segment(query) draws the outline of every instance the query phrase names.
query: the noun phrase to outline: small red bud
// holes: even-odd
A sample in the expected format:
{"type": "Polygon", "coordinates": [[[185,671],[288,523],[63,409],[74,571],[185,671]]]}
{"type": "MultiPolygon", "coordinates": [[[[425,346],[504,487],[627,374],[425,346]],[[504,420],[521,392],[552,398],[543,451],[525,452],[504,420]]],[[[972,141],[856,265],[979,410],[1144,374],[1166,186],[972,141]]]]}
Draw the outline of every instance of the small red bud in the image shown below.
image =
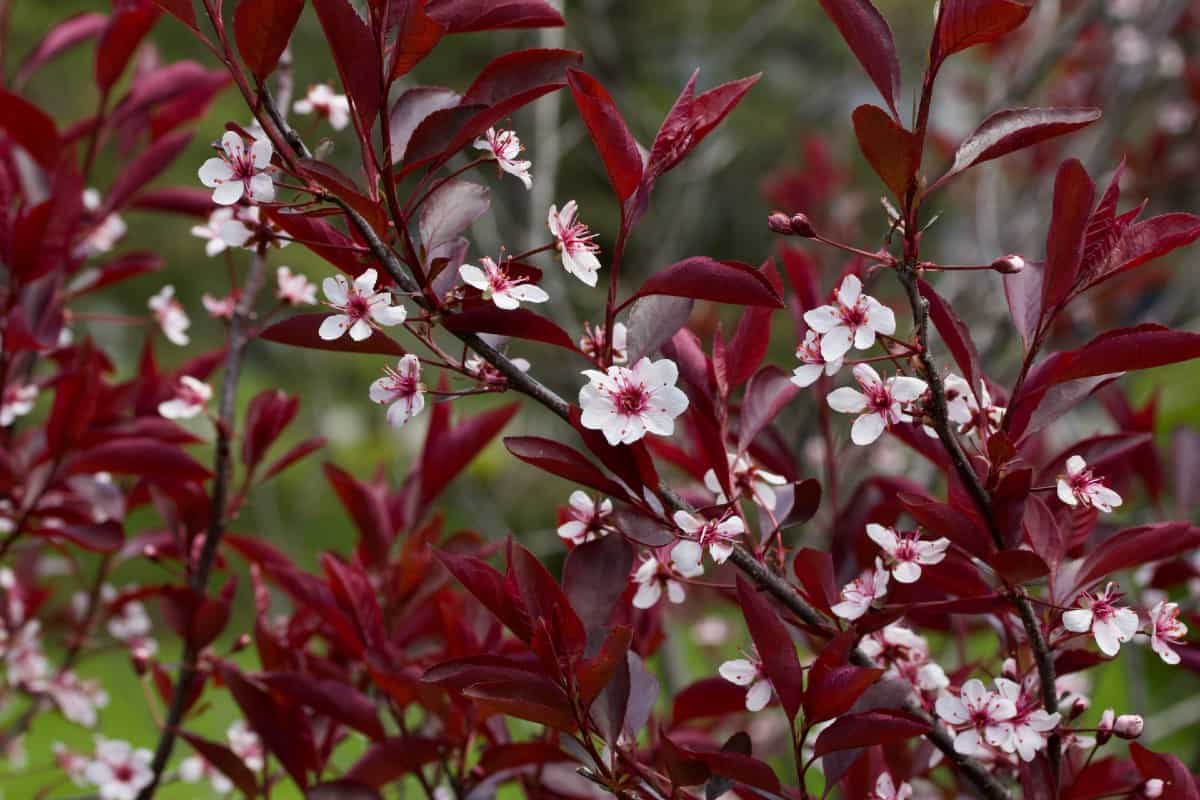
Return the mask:
{"type": "Polygon", "coordinates": [[[793,234],[793,232],[790,218],[784,213],[780,211],[770,213],[767,220],[769,229],[776,234],[788,236],[793,234]]]}
{"type": "Polygon", "coordinates": [[[1125,714],[1117,717],[1113,726],[1114,733],[1119,737],[1125,739],[1136,739],[1142,734],[1144,727],[1144,720],[1140,715],[1132,714],[1125,714]]]}
{"type": "Polygon", "coordinates": [[[791,217],[790,222],[791,229],[794,234],[803,238],[815,238],[816,234],[815,229],[806,214],[802,213],[796,213],[791,217]]]}
{"type": "Polygon", "coordinates": [[[997,259],[991,263],[992,269],[1002,274],[1015,274],[1021,272],[1025,267],[1025,262],[1023,258],[1017,255],[1011,254],[997,259]]]}

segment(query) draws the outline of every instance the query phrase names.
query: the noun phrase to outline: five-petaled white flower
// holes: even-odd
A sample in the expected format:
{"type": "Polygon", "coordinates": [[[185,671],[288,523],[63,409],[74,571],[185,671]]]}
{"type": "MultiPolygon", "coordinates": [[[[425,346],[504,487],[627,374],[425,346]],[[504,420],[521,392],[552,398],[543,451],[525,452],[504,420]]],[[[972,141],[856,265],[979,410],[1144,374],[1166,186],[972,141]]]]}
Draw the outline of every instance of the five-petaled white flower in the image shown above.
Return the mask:
{"type": "Polygon", "coordinates": [[[388,367],[384,368],[385,376],[375,381],[370,385],[369,396],[372,401],[379,404],[390,404],[387,414],[387,420],[393,427],[399,427],[423,410],[425,403],[424,394],[425,388],[420,381],[421,366],[418,357],[412,354],[408,354],[400,358],[395,369],[388,367]]]}
{"type": "Polygon", "coordinates": [[[212,396],[212,389],[208,384],[190,375],[183,375],[174,389],[174,397],[159,404],[158,409],[159,414],[168,419],[186,419],[195,417],[203,411],[205,406],[212,396]]]}
{"type": "Polygon", "coordinates": [[[294,102],[293,109],[296,113],[305,115],[314,113],[318,116],[326,119],[334,130],[343,130],[350,122],[350,106],[347,96],[336,94],[330,86],[322,83],[310,86],[305,97],[294,102]]]}
{"type": "Polygon", "coordinates": [[[259,221],[259,209],[255,207],[223,207],[213,210],[205,224],[191,227],[191,235],[206,240],[205,249],[206,254],[211,257],[218,255],[229,247],[243,247],[254,237],[259,221]]]}
{"type": "Polygon", "coordinates": [[[1092,507],[1103,512],[1111,512],[1113,508],[1122,505],[1122,498],[1105,484],[1102,478],[1095,477],[1083,458],[1078,455],[1072,455],[1066,462],[1067,475],[1058,477],[1057,486],[1057,495],[1062,502],[1073,507],[1077,506],[1092,507]]]}
{"type": "Polygon", "coordinates": [[[0,395],[0,427],[9,427],[16,418],[30,413],[36,401],[39,391],[36,385],[28,384],[12,383],[5,387],[0,395]]]}
{"type": "Polygon", "coordinates": [[[151,782],[153,775],[150,765],[152,758],[151,751],[144,749],[134,749],[128,742],[97,737],[95,757],[85,770],[84,777],[87,782],[96,786],[101,800],[135,800],[141,789],[151,782]]]}
{"type": "Polygon", "coordinates": [[[837,373],[843,365],[843,357],[841,356],[827,360],[821,352],[822,337],[813,330],[808,330],[805,335],[805,340],[796,348],[795,355],[801,362],[800,366],[795,368],[791,380],[794,384],[802,388],[807,388],[817,381],[822,375],[831,376],[837,373]]]}
{"type": "Polygon", "coordinates": [[[487,151],[490,158],[495,159],[500,169],[520,179],[527,190],[532,188],[532,179],[530,172],[531,162],[517,159],[523,149],[519,139],[514,131],[489,128],[483,137],[477,138],[473,144],[476,149],[487,151]]]}
{"type": "Polygon", "coordinates": [[[676,564],[700,566],[703,550],[707,546],[710,556],[716,564],[723,564],[733,552],[735,544],[745,532],[745,524],[739,516],[734,515],[721,520],[711,520],[696,516],[684,510],[679,510],[673,515],[674,522],[688,537],[677,542],[672,549],[672,559],[676,564]]]}
{"type": "Polygon", "coordinates": [[[245,195],[252,201],[261,203],[274,201],[275,189],[271,176],[266,173],[273,155],[273,148],[269,140],[262,138],[254,139],[248,151],[241,135],[228,130],[222,137],[220,157],[209,158],[201,167],[198,174],[202,183],[213,190],[213,201],[218,205],[233,206],[245,195]]]}
{"type": "Polygon", "coordinates": [[[610,445],[631,444],[641,439],[647,432],[668,437],[674,432],[674,421],[688,406],[688,396],[675,385],[678,375],[677,365],[667,358],[654,361],[644,357],[631,368],[612,365],[604,372],[593,370],[582,371],[590,382],[580,389],[579,402],[582,409],[581,423],[585,428],[601,431],[610,445]]]}
{"type": "Polygon", "coordinates": [[[841,601],[830,608],[834,614],[844,619],[852,621],[863,616],[875,600],[883,598],[886,594],[889,574],[877,556],[873,569],[866,570],[841,590],[841,601]]]}
{"type": "Polygon", "coordinates": [[[909,800],[912,796],[912,787],[906,782],[902,782],[897,786],[888,772],[884,771],[879,776],[872,792],[867,796],[867,800],[909,800]]]}
{"type": "Polygon", "coordinates": [[[598,279],[598,271],[601,266],[596,254],[600,250],[593,240],[597,234],[591,233],[587,225],[579,221],[576,201],[572,200],[565,204],[560,212],[554,204],[550,207],[548,215],[548,226],[555,240],[555,247],[559,251],[563,267],[566,272],[578,278],[587,285],[594,287],[598,279]]]}
{"type": "Polygon", "coordinates": [[[921,565],[933,565],[941,562],[950,543],[948,539],[943,537],[932,541],[921,540],[918,531],[897,531],[890,527],[872,523],[866,526],[867,534],[884,552],[893,577],[900,583],[914,583],[921,577],[921,565]]]}
{"type": "MultiPolygon", "coordinates": [[[[789,483],[785,477],[765,470],[753,464],[747,456],[728,452],[728,457],[731,481],[736,496],[747,494],[751,496],[758,505],[769,511],[774,511],[776,501],[775,486],[781,486],[789,483]]],[[[709,468],[703,477],[704,485],[715,495],[717,504],[723,504],[728,502],[715,470],[709,468]]]]}
{"type": "Polygon", "coordinates": [[[606,520],[613,510],[613,503],[608,497],[597,503],[586,493],[580,490],[575,490],[570,494],[566,521],[558,526],[557,531],[559,537],[577,545],[600,538],[612,530],[607,524],[606,520]]]}
{"type": "MultiPolygon", "coordinates": [[[[600,357],[604,350],[606,344],[605,337],[605,326],[599,325],[593,327],[585,321],[584,326],[584,335],[579,342],[581,351],[590,358],[594,360],[600,357]]],[[[625,364],[628,359],[628,349],[627,344],[628,330],[626,324],[616,321],[613,326],[614,334],[612,344],[611,360],[613,364],[625,364]]]]}
{"type": "Polygon", "coordinates": [[[167,339],[177,346],[186,346],[190,340],[186,332],[190,325],[190,320],[184,308],[174,296],[174,285],[167,284],[148,301],[148,306],[167,339]]]}
{"type": "Polygon", "coordinates": [[[1002,726],[1004,734],[1000,741],[994,743],[1007,753],[1017,753],[1024,762],[1031,762],[1040,750],[1045,749],[1049,735],[1059,724],[1061,716],[1058,712],[1051,714],[1036,706],[1038,701],[1022,691],[1022,687],[1016,682],[1006,678],[996,678],[995,683],[999,696],[1013,703],[1016,713],[1002,726]]]}
{"type": "Polygon", "coordinates": [[[463,263],[459,268],[460,277],[469,285],[480,290],[484,300],[490,299],[498,308],[505,310],[517,309],[521,302],[540,303],[549,301],[549,295],[541,288],[528,282],[525,277],[510,275],[507,266],[499,265],[489,257],[482,257],[480,261],[481,267],[463,263]]]}
{"type": "Polygon", "coordinates": [[[773,691],[773,687],[766,675],[761,661],[756,657],[731,660],[722,663],[718,670],[721,677],[735,685],[748,687],[745,700],[745,706],[748,711],[756,712],[764,708],[770,701],[773,691]]]}
{"type": "Polygon", "coordinates": [[[835,411],[850,414],[859,414],[851,428],[851,440],[858,445],[867,445],[876,441],[885,429],[899,422],[908,422],[912,419],[905,406],[921,397],[927,389],[927,384],[920,379],[904,376],[896,376],[883,381],[877,372],[867,364],[858,364],[853,369],[853,374],[862,391],[847,387],[840,387],[829,394],[827,398],[828,405],[835,411]]]}
{"type": "Polygon", "coordinates": [[[98,720],[98,709],[108,706],[109,696],[98,681],[81,679],[73,672],[69,670],[55,674],[49,681],[45,689],[64,717],[71,722],[86,727],[94,727],[98,720]]]}
{"type": "Polygon", "coordinates": [[[862,638],[858,646],[863,654],[887,667],[887,674],[899,677],[921,691],[936,692],[949,686],[949,681],[942,667],[929,659],[928,645],[924,638],[898,623],[892,623],[881,630],[873,632],[862,638]]]}
{"type": "Polygon", "coordinates": [[[1122,643],[1130,641],[1138,630],[1139,620],[1136,612],[1126,607],[1119,607],[1115,604],[1122,596],[1111,581],[1098,596],[1086,591],[1077,601],[1079,607],[1062,613],[1062,623],[1067,630],[1077,633],[1092,632],[1102,653],[1111,657],[1117,654],[1122,643]]]}
{"type": "Polygon", "coordinates": [[[308,280],[304,274],[294,273],[286,266],[278,266],[277,271],[277,298],[286,304],[294,306],[316,304],[316,285],[308,280]]]}
{"type": "Polygon", "coordinates": [[[686,595],[685,587],[680,579],[695,577],[703,574],[703,569],[697,565],[689,565],[674,563],[670,565],[665,564],[656,555],[652,554],[645,558],[635,573],[633,581],[639,585],[632,602],[635,608],[648,609],[656,606],[665,588],[669,601],[678,605],[684,602],[686,595]]]}
{"type": "Polygon", "coordinates": [[[970,679],[963,684],[958,697],[946,691],[938,697],[935,707],[938,716],[951,725],[962,729],[955,735],[954,748],[956,752],[969,756],[984,756],[988,755],[987,743],[999,748],[1008,738],[1010,733],[1006,723],[1017,715],[1017,711],[1013,701],[997,693],[987,691],[980,679],[970,679]]]}
{"type": "Polygon", "coordinates": [[[323,290],[330,305],[342,313],[329,316],[323,321],[319,329],[319,337],[325,340],[335,340],[348,331],[351,339],[361,341],[371,337],[373,325],[392,326],[403,323],[406,318],[406,309],[401,305],[390,305],[391,295],[387,290],[376,292],[375,287],[378,275],[375,269],[368,269],[355,278],[353,284],[349,283],[343,275],[337,275],[323,280],[323,290]]]}
{"type": "Polygon", "coordinates": [[[820,335],[820,353],[825,361],[832,362],[845,356],[852,346],[860,350],[868,349],[874,345],[877,334],[891,335],[895,333],[896,325],[894,313],[875,299],[862,293],[862,283],[858,277],[852,274],[846,276],[836,292],[832,303],[805,312],[804,319],[811,329],[820,335]]]}
{"type": "Polygon", "coordinates": [[[1160,656],[1165,663],[1173,665],[1180,663],[1181,657],[1172,647],[1182,644],[1188,631],[1187,626],[1178,619],[1179,607],[1177,603],[1160,601],[1150,611],[1151,645],[1154,652],[1160,656]]]}

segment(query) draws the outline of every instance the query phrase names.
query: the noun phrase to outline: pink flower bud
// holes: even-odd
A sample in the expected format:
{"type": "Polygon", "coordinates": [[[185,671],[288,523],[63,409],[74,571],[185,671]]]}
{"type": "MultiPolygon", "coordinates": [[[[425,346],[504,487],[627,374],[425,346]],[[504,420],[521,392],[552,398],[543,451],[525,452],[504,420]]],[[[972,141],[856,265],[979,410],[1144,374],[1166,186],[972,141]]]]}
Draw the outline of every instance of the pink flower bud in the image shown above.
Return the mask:
{"type": "Polygon", "coordinates": [[[769,229],[776,234],[788,236],[793,234],[791,221],[787,214],[780,211],[775,211],[770,214],[767,219],[769,229]]]}
{"type": "Polygon", "coordinates": [[[999,258],[992,262],[991,267],[994,270],[1002,274],[1015,274],[1020,272],[1024,269],[1025,263],[1024,259],[1017,255],[1012,254],[999,258]]]}
{"type": "Polygon", "coordinates": [[[1101,716],[1097,728],[1097,742],[1102,745],[1106,743],[1112,736],[1115,722],[1115,712],[1110,708],[1104,711],[1101,716]]]}
{"type": "Polygon", "coordinates": [[[1153,800],[1162,796],[1164,787],[1163,779],[1153,778],[1146,781],[1142,788],[1142,795],[1153,800]]]}
{"type": "Polygon", "coordinates": [[[796,213],[791,217],[790,222],[791,229],[794,234],[803,238],[813,238],[817,235],[815,229],[806,214],[802,213],[796,213]]]}
{"type": "Polygon", "coordinates": [[[1142,734],[1144,727],[1144,720],[1140,715],[1132,714],[1125,714],[1117,717],[1113,727],[1113,731],[1118,737],[1126,739],[1136,739],[1142,734]]]}
{"type": "Polygon", "coordinates": [[[1068,718],[1073,720],[1079,717],[1090,709],[1090,700],[1085,697],[1076,697],[1070,711],[1068,718]]]}

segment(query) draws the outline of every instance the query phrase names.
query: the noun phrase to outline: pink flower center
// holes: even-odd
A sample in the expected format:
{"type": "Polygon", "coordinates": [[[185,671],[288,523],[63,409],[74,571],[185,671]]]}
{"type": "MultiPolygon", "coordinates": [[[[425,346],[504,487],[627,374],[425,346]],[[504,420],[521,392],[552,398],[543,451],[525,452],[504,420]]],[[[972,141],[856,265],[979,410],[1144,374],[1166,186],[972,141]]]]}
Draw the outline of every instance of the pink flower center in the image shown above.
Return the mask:
{"type": "Polygon", "coordinates": [[[866,393],[868,398],[868,405],[871,410],[886,417],[889,413],[894,402],[890,392],[885,385],[878,385],[866,389],[866,393]]]}
{"type": "Polygon", "coordinates": [[[411,397],[419,393],[419,381],[417,377],[401,373],[390,367],[385,367],[384,370],[387,381],[385,387],[392,395],[393,400],[411,397]]]}
{"type": "Polygon", "coordinates": [[[898,537],[897,545],[894,556],[897,561],[915,561],[919,555],[915,538],[903,535],[898,537]]]}
{"type": "Polygon", "coordinates": [[[227,158],[236,180],[248,181],[257,174],[257,170],[254,165],[252,153],[248,149],[243,151],[241,155],[227,158]]]}
{"type": "Polygon", "coordinates": [[[867,315],[865,304],[860,301],[849,307],[841,306],[840,311],[840,315],[844,324],[853,330],[863,326],[867,324],[867,315]]]}
{"type": "Polygon", "coordinates": [[[131,783],[135,775],[134,770],[127,764],[121,764],[113,766],[113,774],[115,779],[121,783],[131,783]]]}
{"type": "Polygon", "coordinates": [[[370,311],[370,303],[368,298],[364,295],[352,290],[347,299],[345,310],[346,314],[356,320],[368,318],[370,311]]]}
{"type": "Polygon", "coordinates": [[[1107,622],[1113,619],[1116,613],[1116,608],[1111,602],[1105,599],[1097,599],[1091,607],[1094,619],[1098,622],[1107,622]]]}
{"type": "Polygon", "coordinates": [[[633,416],[641,413],[648,407],[649,397],[643,385],[626,382],[621,385],[613,396],[613,403],[617,412],[622,415],[633,416]]]}

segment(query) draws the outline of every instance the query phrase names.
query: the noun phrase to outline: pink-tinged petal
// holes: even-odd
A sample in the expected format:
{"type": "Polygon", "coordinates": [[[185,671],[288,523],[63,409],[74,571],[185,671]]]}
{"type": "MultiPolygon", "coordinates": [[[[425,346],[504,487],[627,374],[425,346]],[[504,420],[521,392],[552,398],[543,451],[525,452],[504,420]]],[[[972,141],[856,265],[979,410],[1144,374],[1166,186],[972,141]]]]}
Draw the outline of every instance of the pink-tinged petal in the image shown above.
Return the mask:
{"type": "Polygon", "coordinates": [[[718,671],[720,676],[730,682],[740,686],[748,686],[759,676],[758,666],[746,659],[736,659],[724,662],[720,665],[718,671]]]}
{"type": "Polygon", "coordinates": [[[1091,629],[1093,618],[1093,614],[1091,610],[1087,609],[1073,609],[1063,613],[1062,618],[1063,626],[1068,630],[1077,633],[1083,633],[1091,629]]]}
{"type": "Polygon", "coordinates": [[[634,578],[635,582],[644,583],[651,582],[659,572],[659,563],[654,557],[649,557],[644,559],[636,571],[634,578]]]}
{"type": "Polygon", "coordinates": [[[854,335],[854,347],[859,350],[867,350],[874,346],[876,339],[876,333],[871,327],[864,325],[856,329],[854,335]]]}
{"type": "Polygon", "coordinates": [[[843,366],[843,360],[841,357],[828,361],[825,366],[825,371],[827,376],[832,376],[838,372],[843,366]]]}
{"type": "Polygon", "coordinates": [[[372,333],[372,328],[366,320],[360,319],[353,323],[349,330],[350,338],[355,341],[363,341],[369,338],[372,333]]]}
{"type": "Polygon", "coordinates": [[[387,377],[374,380],[369,388],[369,399],[378,404],[385,404],[390,403],[393,399],[393,393],[390,388],[390,381],[387,377]]]}
{"type": "Polygon", "coordinates": [[[860,392],[849,387],[841,387],[829,393],[827,397],[827,402],[830,408],[841,413],[853,414],[862,412],[867,408],[868,398],[860,392]]]}
{"type": "Polygon", "coordinates": [[[519,302],[510,290],[493,293],[492,298],[493,303],[499,308],[503,310],[514,310],[519,308],[519,302]]]}
{"type": "Polygon", "coordinates": [[[237,203],[242,197],[244,190],[243,182],[239,181],[227,181],[217,186],[213,192],[213,199],[214,203],[224,206],[231,206],[237,203]]]}
{"type": "Polygon", "coordinates": [[[274,151],[271,142],[265,138],[254,139],[251,149],[252,162],[255,168],[261,170],[266,169],[270,164],[274,151]]]}
{"type": "Polygon", "coordinates": [[[328,300],[333,306],[345,306],[348,300],[348,285],[345,277],[341,275],[325,278],[322,282],[322,289],[328,300]]]}
{"type": "Polygon", "coordinates": [[[855,379],[864,390],[870,390],[882,386],[883,382],[877,371],[868,364],[858,364],[853,367],[852,372],[855,379]]]}
{"type": "Polygon", "coordinates": [[[791,382],[801,388],[806,388],[810,386],[818,380],[826,367],[820,364],[805,364],[799,366],[794,369],[791,382]]]}
{"type": "Polygon", "coordinates": [[[683,584],[676,580],[668,579],[666,583],[668,598],[672,604],[680,604],[684,602],[686,598],[686,592],[683,584]]]}
{"type": "Polygon", "coordinates": [[[664,412],[676,418],[688,408],[689,403],[689,399],[685,392],[675,387],[672,387],[659,393],[656,398],[664,412]]]}
{"type": "Polygon", "coordinates": [[[748,711],[755,712],[762,710],[770,701],[772,694],[772,685],[765,679],[761,679],[751,686],[746,695],[746,707],[748,711]]]}
{"type": "Polygon", "coordinates": [[[632,602],[635,607],[641,609],[648,609],[656,605],[661,595],[662,589],[661,584],[657,581],[653,581],[640,584],[632,602]]]}
{"type": "Polygon", "coordinates": [[[1056,486],[1057,491],[1057,495],[1060,501],[1069,506],[1075,507],[1079,502],[1069,484],[1063,479],[1058,479],[1056,486]]]}
{"type": "Polygon", "coordinates": [[[371,316],[374,321],[380,325],[389,327],[401,324],[406,320],[407,313],[405,307],[400,305],[392,306],[378,304],[371,307],[371,316]]]}
{"type": "Polygon", "coordinates": [[[978,679],[970,679],[963,684],[961,688],[960,695],[965,705],[973,709],[978,709],[983,707],[987,700],[990,693],[986,689],[983,683],[978,679]]]}
{"type": "Polygon", "coordinates": [[[869,538],[877,544],[882,550],[890,555],[894,555],[898,545],[898,539],[896,533],[892,528],[875,523],[866,525],[866,532],[869,538]]]}
{"type": "Polygon", "coordinates": [[[269,175],[259,173],[251,177],[249,182],[250,194],[251,199],[259,203],[269,203],[274,201],[275,197],[275,188],[273,180],[269,175]]]}
{"type": "Polygon", "coordinates": [[[847,307],[851,307],[855,305],[862,293],[862,284],[860,279],[855,275],[849,273],[843,280],[837,291],[837,296],[838,302],[847,307]]]}
{"type": "Polygon", "coordinates": [[[684,532],[690,534],[696,534],[703,526],[704,522],[683,509],[674,513],[673,518],[676,525],[684,532]]]}
{"type": "Polygon", "coordinates": [[[1140,628],[1140,622],[1137,613],[1131,609],[1127,608],[1118,608],[1115,613],[1114,622],[1122,641],[1130,641],[1140,628]]]}
{"type": "Polygon", "coordinates": [[[484,272],[479,268],[473,265],[464,264],[459,267],[459,274],[463,281],[469,285],[480,290],[487,290],[490,285],[484,272]]]}
{"type": "Polygon", "coordinates": [[[986,706],[988,715],[992,720],[1001,721],[1010,719],[1016,716],[1017,710],[1015,705],[1012,700],[994,694],[987,698],[986,706]]]}
{"type": "Polygon", "coordinates": [[[1088,494],[1094,507],[1103,512],[1107,513],[1111,512],[1114,507],[1119,507],[1123,501],[1119,494],[1103,485],[1095,484],[1088,488],[1088,494]]]}
{"type": "Polygon", "coordinates": [[[1121,632],[1113,620],[1095,620],[1092,629],[1097,645],[1101,652],[1108,656],[1115,656],[1119,651],[1122,640],[1121,632]]]}
{"type": "Polygon", "coordinates": [[[970,718],[970,713],[961,699],[951,694],[943,692],[937,699],[935,708],[939,717],[952,724],[959,725],[967,723],[970,718]]]}
{"type": "Polygon", "coordinates": [[[893,398],[902,403],[911,402],[921,397],[928,388],[926,382],[917,378],[903,376],[899,376],[889,380],[889,385],[893,398]]]}
{"type": "Polygon", "coordinates": [[[1154,652],[1168,665],[1176,665],[1180,663],[1181,659],[1180,655],[1161,638],[1154,636],[1151,640],[1151,646],[1154,652]]]}
{"type": "Polygon", "coordinates": [[[700,570],[703,550],[699,543],[689,540],[679,540],[671,550],[671,557],[672,563],[679,572],[684,575],[696,574],[700,570]]]}
{"type": "Polygon", "coordinates": [[[871,413],[862,415],[856,419],[851,428],[851,439],[854,444],[861,446],[869,445],[875,442],[887,427],[884,418],[878,414],[871,413]]]}
{"type": "Polygon", "coordinates": [[[378,278],[378,273],[373,267],[364,271],[354,279],[354,288],[360,293],[366,295],[371,295],[374,291],[378,278]]]}
{"type": "Polygon", "coordinates": [[[734,547],[731,543],[718,542],[709,545],[709,553],[713,561],[718,565],[724,564],[733,553],[734,547]]]}
{"type": "Polygon", "coordinates": [[[921,568],[917,563],[910,561],[901,561],[896,563],[892,570],[892,575],[899,583],[910,584],[917,582],[920,577],[922,572],[921,568]]]}
{"type": "Polygon", "coordinates": [[[332,341],[341,337],[349,328],[351,324],[351,319],[347,315],[337,314],[325,318],[319,327],[318,334],[321,339],[328,341],[332,341]]]}
{"type": "MultiPolygon", "coordinates": [[[[553,237],[557,239],[561,239],[563,234],[563,226],[560,220],[560,216],[556,206],[552,204],[549,209],[547,217],[547,225],[553,237]]],[[[565,216],[566,206],[564,206],[564,214],[565,216]]]]}
{"type": "Polygon", "coordinates": [[[649,410],[640,415],[641,420],[644,427],[647,432],[662,436],[669,436],[673,435],[675,425],[674,420],[674,416],[664,412],[656,412],[649,410]]]}
{"type": "Polygon", "coordinates": [[[574,490],[569,497],[569,506],[582,514],[589,517],[595,513],[595,503],[587,493],[580,490],[574,490]]]}
{"type": "Polygon", "coordinates": [[[1080,455],[1071,455],[1066,462],[1066,468],[1069,475],[1073,476],[1078,474],[1086,468],[1086,462],[1080,455]]]}
{"type": "Polygon", "coordinates": [[[867,319],[868,325],[877,332],[890,336],[894,334],[896,329],[895,313],[888,307],[883,305],[872,298],[868,303],[867,319]]]}
{"type": "Polygon", "coordinates": [[[822,334],[820,348],[822,358],[827,362],[841,359],[851,350],[853,335],[848,327],[839,325],[822,334]]]}
{"type": "Polygon", "coordinates": [[[210,158],[204,162],[198,171],[198,176],[204,186],[214,188],[233,179],[233,171],[227,162],[219,158],[210,158]]]}
{"type": "Polygon", "coordinates": [[[547,302],[550,298],[547,292],[540,287],[529,284],[521,284],[510,289],[510,293],[521,302],[538,303],[547,302]]]}
{"type": "Polygon", "coordinates": [[[979,733],[976,729],[970,728],[957,734],[954,740],[954,747],[955,751],[961,754],[971,756],[987,754],[979,733]]]}
{"type": "Polygon", "coordinates": [[[221,146],[228,157],[232,160],[237,160],[244,156],[245,149],[243,140],[240,136],[232,131],[226,131],[221,138],[221,146]]]}
{"type": "Polygon", "coordinates": [[[740,517],[734,516],[723,521],[717,525],[717,531],[724,536],[735,537],[744,534],[746,529],[743,521],[740,517]]]}
{"type": "Polygon", "coordinates": [[[824,334],[840,324],[841,318],[834,306],[826,305],[814,308],[804,313],[803,317],[806,324],[816,333],[824,334]]]}

